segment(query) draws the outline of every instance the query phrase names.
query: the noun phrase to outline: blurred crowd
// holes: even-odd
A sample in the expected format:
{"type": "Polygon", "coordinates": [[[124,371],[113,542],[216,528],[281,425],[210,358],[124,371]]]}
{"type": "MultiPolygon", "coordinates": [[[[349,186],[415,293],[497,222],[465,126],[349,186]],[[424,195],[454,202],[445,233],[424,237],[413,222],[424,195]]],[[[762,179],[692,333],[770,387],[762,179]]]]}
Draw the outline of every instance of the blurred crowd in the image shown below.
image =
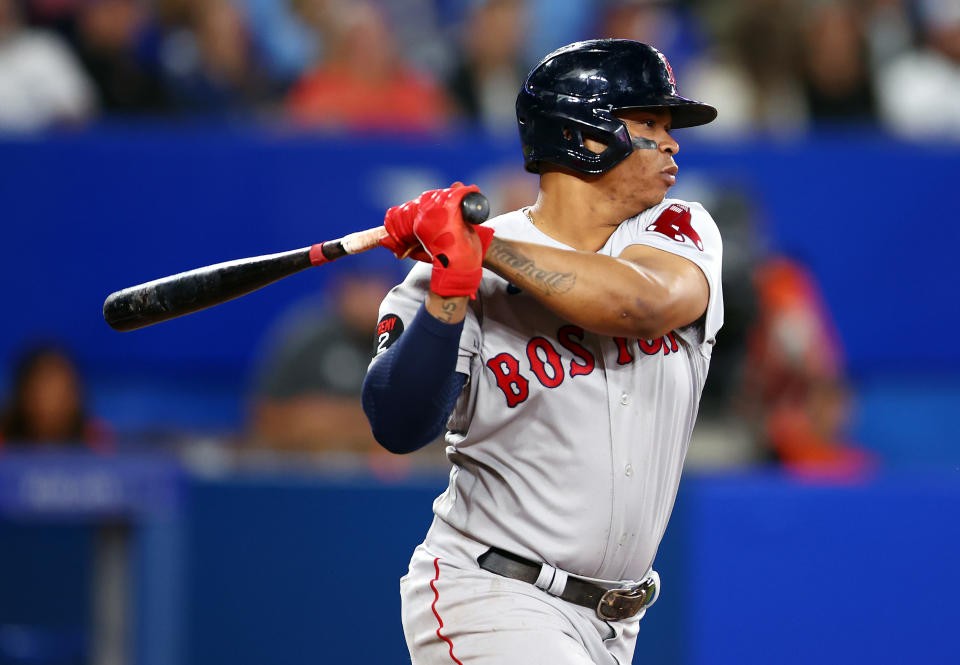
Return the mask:
{"type": "Polygon", "coordinates": [[[129,117],[267,118],[321,129],[431,131],[467,123],[497,133],[515,133],[513,102],[524,73],[550,49],[579,39],[599,37],[631,38],[653,44],[669,55],[684,93],[709,100],[720,108],[720,117],[703,135],[727,138],[753,132],[793,135],[821,125],[881,126],[909,138],[960,138],[960,2],[953,0],[486,0],[0,0],[0,131],[27,131],[129,117]]]}
{"type": "MultiPolygon", "coordinates": [[[[515,135],[514,99],[525,72],[551,48],[582,38],[621,37],[652,43],[669,55],[683,93],[716,104],[721,114],[700,136],[729,139],[753,132],[793,137],[824,126],[883,127],[905,138],[960,138],[960,0],[262,0],[0,0],[0,132],[27,132],[128,119],[266,120],[328,131],[434,132],[460,125],[479,127],[492,134],[515,135]]],[[[751,246],[756,214],[728,190],[709,204],[732,249],[725,258],[726,323],[702,403],[706,424],[732,419],[745,426],[749,449],[739,461],[773,459],[794,467],[860,468],[870,462],[846,437],[851,398],[841,347],[813,275],[800,262],[751,246]]],[[[355,270],[344,269],[324,300],[300,304],[274,328],[257,371],[239,448],[299,455],[330,452],[363,457],[392,473],[398,465],[374,442],[358,402],[381,298],[400,276],[357,261],[355,270]]],[[[0,417],[0,443],[73,441],[102,452],[114,446],[110,429],[87,412],[80,372],[62,346],[40,344],[21,353],[0,417]]],[[[532,203],[534,180],[509,175],[497,206],[504,211],[532,203]]],[[[442,464],[440,445],[424,454],[442,464]]]]}

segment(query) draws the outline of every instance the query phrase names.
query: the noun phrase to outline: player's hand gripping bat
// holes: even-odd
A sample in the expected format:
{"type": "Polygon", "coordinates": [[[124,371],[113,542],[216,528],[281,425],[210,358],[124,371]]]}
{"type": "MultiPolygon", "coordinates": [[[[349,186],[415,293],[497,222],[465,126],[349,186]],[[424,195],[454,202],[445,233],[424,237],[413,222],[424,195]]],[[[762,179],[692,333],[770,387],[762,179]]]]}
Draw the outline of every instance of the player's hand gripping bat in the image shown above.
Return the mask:
{"type": "MultiPolygon", "coordinates": [[[[116,331],[130,331],[211,307],[246,294],[307,268],[333,261],[347,255],[359,253],[377,247],[386,234],[384,227],[380,226],[304,248],[275,254],[246,258],[203,267],[162,278],[115,292],[108,296],[103,307],[104,319],[116,331]]],[[[460,204],[464,222],[479,224],[485,221],[490,213],[487,199],[477,191],[466,194],[460,204]]]]}

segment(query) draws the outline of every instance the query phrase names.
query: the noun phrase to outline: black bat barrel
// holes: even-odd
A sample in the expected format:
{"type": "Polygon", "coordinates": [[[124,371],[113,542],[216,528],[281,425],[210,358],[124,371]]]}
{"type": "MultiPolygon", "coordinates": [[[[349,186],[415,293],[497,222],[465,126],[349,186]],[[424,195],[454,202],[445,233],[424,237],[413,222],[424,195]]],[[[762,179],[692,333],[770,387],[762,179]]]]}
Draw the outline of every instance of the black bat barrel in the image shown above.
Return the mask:
{"type": "Polygon", "coordinates": [[[244,295],[311,266],[309,255],[310,247],[286,252],[247,258],[199,268],[121,290],[108,296],[103,307],[103,315],[108,324],[117,331],[130,331],[194,312],[244,295]]]}
{"type": "MultiPolygon", "coordinates": [[[[130,331],[198,311],[241,296],[312,266],[309,247],[291,251],[242,259],[199,268],[121,290],[108,296],[103,307],[103,315],[108,324],[117,331],[130,331]]],[[[489,216],[489,204],[485,196],[477,192],[470,192],[461,200],[461,212],[465,221],[471,224],[481,224],[489,216]]],[[[347,255],[339,239],[321,244],[321,251],[328,262],[347,255]]]]}

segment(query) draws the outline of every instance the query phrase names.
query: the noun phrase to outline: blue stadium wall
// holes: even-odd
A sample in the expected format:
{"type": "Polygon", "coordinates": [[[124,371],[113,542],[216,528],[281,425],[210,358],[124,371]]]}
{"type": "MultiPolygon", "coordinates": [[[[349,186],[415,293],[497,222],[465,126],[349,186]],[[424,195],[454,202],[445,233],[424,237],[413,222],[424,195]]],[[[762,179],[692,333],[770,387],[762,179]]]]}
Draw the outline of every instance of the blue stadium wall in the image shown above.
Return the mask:
{"type": "MultiPolygon", "coordinates": [[[[960,546],[960,490],[955,473],[903,473],[842,483],[817,482],[769,474],[722,476],[689,475],[683,482],[678,503],[655,565],[663,579],[663,596],[641,622],[635,665],[708,665],[848,663],[944,665],[957,662],[956,626],[960,624],[960,569],[955,565],[960,546]]],[[[148,505],[132,519],[134,662],[138,665],[297,665],[304,663],[408,663],[399,614],[398,580],[429,524],[431,501],[446,483],[440,475],[388,482],[369,477],[327,478],[288,474],[247,473],[183,477],[176,510],[148,505]]],[[[33,653],[78,653],[89,640],[89,576],[93,524],[116,523],[116,516],[60,515],[56,520],[10,511],[10,491],[0,498],[0,664],[72,665],[76,660],[13,658],[12,625],[33,636],[33,653]]],[[[0,457],[0,477],[11,481],[10,461],[0,457]]],[[[100,477],[114,473],[108,463],[100,477]]]]}

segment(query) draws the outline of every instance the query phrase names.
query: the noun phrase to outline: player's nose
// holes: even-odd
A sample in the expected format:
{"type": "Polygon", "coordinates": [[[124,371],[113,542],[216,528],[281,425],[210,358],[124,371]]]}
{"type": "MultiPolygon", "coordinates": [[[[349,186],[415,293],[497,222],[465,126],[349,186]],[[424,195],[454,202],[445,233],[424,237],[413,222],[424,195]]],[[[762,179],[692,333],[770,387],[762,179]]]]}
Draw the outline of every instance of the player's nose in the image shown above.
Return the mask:
{"type": "Polygon", "coordinates": [[[679,151],[679,145],[675,139],[667,133],[658,144],[661,151],[672,156],[677,154],[679,151]]]}

